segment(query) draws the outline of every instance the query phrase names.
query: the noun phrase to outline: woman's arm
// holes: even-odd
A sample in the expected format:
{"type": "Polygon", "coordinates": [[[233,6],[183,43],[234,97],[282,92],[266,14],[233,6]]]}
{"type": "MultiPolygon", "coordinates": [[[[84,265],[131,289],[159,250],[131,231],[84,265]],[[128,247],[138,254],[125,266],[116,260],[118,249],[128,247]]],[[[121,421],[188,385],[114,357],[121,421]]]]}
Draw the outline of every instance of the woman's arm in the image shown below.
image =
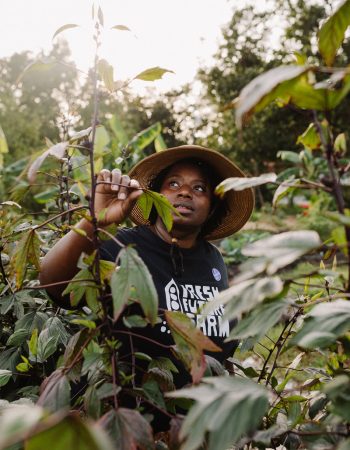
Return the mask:
{"type": "MultiPolygon", "coordinates": [[[[50,251],[46,254],[41,263],[41,270],[39,278],[41,285],[47,285],[67,281],[67,283],[58,284],[45,288],[50,296],[59,304],[64,307],[67,306],[67,300],[62,298],[62,293],[70,281],[78,271],[77,264],[80,256],[83,252],[89,254],[94,250],[92,242],[93,234],[93,226],[88,220],[83,219],[75,226],[86,233],[86,237],[79,234],[72,230],[59,240],[50,251]]],[[[131,211],[138,197],[141,195],[142,191],[137,180],[131,180],[127,175],[123,175],[116,169],[111,172],[105,169],[98,175],[95,202],[95,212],[96,216],[103,210],[105,210],[104,219],[99,222],[99,227],[105,227],[113,223],[119,224],[123,222],[131,211]]]]}

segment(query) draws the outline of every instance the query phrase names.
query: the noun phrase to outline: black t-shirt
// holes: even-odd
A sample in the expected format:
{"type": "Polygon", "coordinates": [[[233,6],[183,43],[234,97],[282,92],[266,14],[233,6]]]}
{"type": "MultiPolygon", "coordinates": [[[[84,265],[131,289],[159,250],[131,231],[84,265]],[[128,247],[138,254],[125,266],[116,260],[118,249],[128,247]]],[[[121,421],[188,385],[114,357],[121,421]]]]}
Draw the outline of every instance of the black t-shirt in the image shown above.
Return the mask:
{"type": "MultiPolygon", "coordinates": [[[[181,248],[183,267],[182,275],[175,275],[171,254],[171,245],[165,242],[146,226],[140,226],[132,228],[125,228],[118,231],[116,237],[124,245],[132,244],[150,271],[159,297],[159,312],[162,322],[152,327],[136,329],[139,334],[166,345],[170,345],[174,343],[162,313],[164,310],[181,311],[193,319],[202,332],[223,350],[223,352],[207,353],[222,362],[228,357],[232,355],[237,345],[236,342],[223,343],[230,333],[230,324],[222,319],[224,311],[223,305],[216,309],[211,315],[205,316],[197,314],[197,309],[220,292],[228,287],[227,271],[221,255],[215,246],[204,240],[199,241],[195,247],[189,249],[181,248]]],[[[166,354],[162,348],[152,344],[148,341],[137,339],[134,343],[134,349],[148,354],[153,357],[162,356],[172,357],[166,354]]],[[[114,240],[108,240],[101,245],[101,258],[107,260],[114,261],[120,251],[120,247],[114,240]]],[[[178,378],[176,385],[179,387],[189,381],[188,376],[184,375],[182,380],[178,378]]]]}

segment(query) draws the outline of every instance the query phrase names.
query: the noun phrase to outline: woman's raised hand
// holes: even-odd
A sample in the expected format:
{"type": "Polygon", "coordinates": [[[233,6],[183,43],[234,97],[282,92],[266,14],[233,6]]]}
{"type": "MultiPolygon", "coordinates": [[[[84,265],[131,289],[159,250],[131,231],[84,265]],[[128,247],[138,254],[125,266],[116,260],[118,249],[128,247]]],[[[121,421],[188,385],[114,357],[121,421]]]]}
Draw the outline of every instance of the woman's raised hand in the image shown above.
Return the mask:
{"type": "Polygon", "coordinates": [[[95,199],[95,211],[100,226],[107,226],[113,223],[119,224],[119,223],[123,222],[130,213],[138,197],[142,194],[138,180],[132,179],[127,175],[122,174],[119,169],[114,169],[110,171],[104,168],[99,174],[97,178],[97,183],[95,199]]]}

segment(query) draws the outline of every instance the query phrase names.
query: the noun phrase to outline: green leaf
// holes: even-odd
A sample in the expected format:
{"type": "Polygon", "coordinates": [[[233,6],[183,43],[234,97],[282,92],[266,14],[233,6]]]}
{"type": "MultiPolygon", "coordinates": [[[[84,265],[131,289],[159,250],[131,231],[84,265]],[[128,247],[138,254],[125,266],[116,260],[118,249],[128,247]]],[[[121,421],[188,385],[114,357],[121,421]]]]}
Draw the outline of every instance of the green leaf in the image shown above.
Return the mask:
{"type": "Polygon", "coordinates": [[[261,110],[278,97],[285,96],[291,86],[305,73],[310,70],[310,66],[290,65],[288,66],[281,66],[270,70],[260,75],[251,81],[240,93],[239,97],[232,104],[236,109],[236,127],[241,130],[243,122],[247,120],[251,114],[261,110]]]}
{"type": "Polygon", "coordinates": [[[157,381],[153,380],[154,379],[149,379],[149,380],[144,383],[143,382],[142,388],[146,396],[152,403],[157,405],[163,409],[166,409],[166,407],[164,399],[157,381]]]}
{"type": "Polygon", "coordinates": [[[24,404],[20,405],[17,405],[9,403],[8,406],[1,410],[0,431],[0,448],[3,449],[7,448],[11,445],[25,438],[29,431],[35,427],[44,415],[43,409],[37,406],[24,404]]]}
{"type": "Polygon", "coordinates": [[[6,137],[1,126],[0,127],[0,169],[4,168],[3,167],[3,155],[4,153],[8,153],[8,147],[6,137]]]}
{"type": "Polygon", "coordinates": [[[50,201],[51,201],[56,198],[59,193],[59,187],[52,187],[33,196],[33,197],[37,203],[41,204],[45,204],[50,201]]]}
{"type": "Polygon", "coordinates": [[[56,144],[43,152],[42,154],[33,161],[28,170],[28,179],[31,184],[35,182],[37,172],[46,158],[49,156],[52,156],[60,160],[65,156],[69,143],[67,142],[61,142],[56,144]]]}
{"type": "Polygon", "coordinates": [[[144,211],[148,218],[149,216],[149,204],[152,200],[152,206],[154,206],[158,214],[169,232],[171,231],[173,224],[173,214],[176,214],[178,216],[182,216],[173,205],[169,201],[164,195],[153,191],[147,190],[138,198],[138,204],[139,206],[141,201],[141,207],[144,207],[144,211]],[[147,201],[144,199],[140,200],[143,196],[148,197],[147,201]]]}
{"type": "Polygon", "coordinates": [[[324,303],[316,305],[306,316],[306,319],[302,327],[291,340],[291,345],[298,345],[305,348],[315,348],[319,347],[323,348],[335,342],[338,337],[346,333],[350,328],[350,302],[346,300],[338,299],[330,303],[324,303]]]}
{"type": "Polygon", "coordinates": [[[270,278],[252,279],[236,284],[221,292],[211,301],[206,304],[203,310],[203,314],[208,314],[215,310],[224,306],[225,310],[223,319],[228,321],[240,317],[243,313],[252,309],[267,298],[272,298],[278,295],[283,290],[283,283],[279,277],[268,277],[270,278]]]}
{"type": "Polygon", "coordinates": [[[156,123],[136,134],[131,140],[128,144],[128,146],[133,148],[135,151],[142,150],[156,139],[159,135],[161,131],[161,126],[160,122],[156,122],[156,123]]]}
{"type": "Polygon", "coordinates": [[[265,335],[267,331],[273,327],[287,310],[291,303],[291,301],[287,299],[276,299],[276,300],[265,302],[256,307],[248,314],[239,321],[230,334],[229,340],[240,339],[245,339],[251,337],[255,337],[259,338],[265,335]]]}
{"type": "Polygon", "coordinates": [[[21,288],[26,272],[28,263],[32,263],[39,272],[40,268],[40,240],[39,236],[35,230],[31,229],[29,232],[25,233],[21,239],[18,243],[14,255],[14,265],[16,277],[16,285],[17,289],[21,288]]]}
{"type": "Polygon", "coordinates": [[[62,294],[63,295],[70,294],[70,302],[73,307],[77,306],[89,289],[97,291],[98,289],[95,282],[94,278],[89,269],[82,269],[74,276],[62,294]]]}
{"type": "MultiPolygon", "coordinates": [[[[298,135],[297,144],[301,144],[306,148],[307,148],[311,150],[319,149],[321,146],[321,140],[318,132],[314,123],[311,123],[305,131],[304,133],[299,136],[298,135]]],[[[300,162],[299,158],[298,157],[298,162],[300,162]]]]}
{"type": "Polygon", "coordinates": [[[145,192],[144,191],[138,199],[137,203],[142,212],[144,219],[148,220],[154,203],[153,198],[145,192]]]}
{"type": "Polygon", "coordinates": [[[207,450],[226,450],[234,445],[242,436],[255,430],[259,425],[268,407],[268,393],[263,387],[249,380],[225,376],[219,377],[204,378],[202,384],[197,387],[170,392],[166,396],[178,398],[192,398],[195,402],[186,417],[180,432],[180,438],[185,440],[182,450],[196,450],[204,443],[207,432],[209,439],[207,450]]]}
{"type": "Polygon", "coordinates": [[[259,177],[252,177],[248,178],[244,177],[234,177],[228,178],[221,182],[215,189],[215,193],[221,197],[229,190],[240,191],[253,187],[265,184],[272,182],[273,184],[276,180],[278,176],[274,173],[268,173],[260,175],[259,177]]]}
{"type": "Polygon", "coordinates": [[[345,133],[341,133],[337,135],[335,140],[334,143],[334,149],[337,154],[345,154],[347,150],[347,146],[346,137],[345,133]]]}
{"type": "Polygon", "coordinates": [[[277,152],[277,157],[281,158],[281,160],[283,160],[291,162],[296,164],[300,163],[300,154],[292,151],[282,150],[277,152]]]}
{"type": "Polygon", "coordinates": [[[52,38],[53,39],[59,34],[68,29],[70,29],[75,28],[80,26],[76,24],[65,24],[56,30],[52,38]]]}
{"type": "Polygon", "coordinates": [[[70,404],[70,385],[68,380],[66,376],[62,371],[58,369],[52,373],[49,377],[45,379],[41,387],[41,393],[39,398],[37,404],[44,407],[46,409],[51,412],[55,412],[63,408],[69,408],[70,404]]]}
{"type": "Polygon", "coordinates": [[[96,323],[90,320],[84,319],[73,319],[71,322],[71,323],[81,325],[89,329],[95,329],[96,327],[96,323]]]}
{"type": "Polygon", "coordinates": [[[124,408],[118,408],[118,410],[111,410],[100,419],[99,423],[109,434],[113,441],[115,450],[129,450],[139,448],[145,450],[150,450],[154,449],[154,442],[152,434],[152,430],[146,419],[137,411],[124,408]]]}
{"type": "Polygon", "coordinates": [[[350,216],[348,215],[341,214],[337,212],[332,212],[326,211],[322,214],[324,215],[328,218],[333,221],[341,224],[347,227],[350,227],[350,216]]]}
{"type": "Polygon", "coordinates": [[[36,356],[37,354],[38,336],[38,329],[36,328],[34,329],[33,329],[31,337],[28,343],[29,350],[31,354],[31,355],[36,356]]]}
{"type": "Polygon", "coordinates": [[[116,25],[110,28],[113,29],[124,31],[131,31],[127,26],[123,25],[116,25]]]}
{"type": "Polygon", "coordinates": [[[17,329],[8,339],[6,344],[9,346],[13,346],[16,347],[21,345],[25,342],[27,338],[29,333],[27,329],[19,328],[21,329],[17,329]]]}
{"type": "Polygon", "coordinates": [[[96,157],[103,156],[104,152],[105,152],[106,148],[110,141],[110,138],[108,133],[104,126],[99,125],[96,129],[96,131],[94,143],[94,154],[96,157]]]}
{"type": "Polygon", "coordinates": [[[11,378],[12,376],[12,372],[9,370],[4,369],[0,369],[0,387],[5,386],[11,378]]]}
{"type": "Polygon", "coordinates": [[[191,374],[193,383],[198,383],[201,379],[205,371],[206,363],[203,351],[206,350],[214,352],[222,351],[219,347],[215,344],[208,337],[204,335],[200,329],[196,327],[192,320],[186,315],[180,312],[172,311],[165,311],[165,317],[173,338],[177,347],[176,352],[176,356],[182,361],[186,368],[191,374]]]}
{"type": "Polygon", "coordinates": [[[132,316],[123,317],[123,322],[126,327],[131,328],[136,327],[140,327],[142,328],[147,326],[148,324],[148,322],[142,317],[138,315],[130,315],[132,316]]]}
{"type": "Polygon", "coordinates": [[[57,347],[57,338],[53,336],[49,336],[49,330],[47,329],[43,329],[40,334],[38,338],[37,357],[37,358],[39,362],[43,362],[56,351],[57,347]]]}
{"type": "Polygon", "coordinates": [[[295,191],[297,189],[301,182],[302,181],[298,179],[294,179],[294,177],[293,177],[286,180],[279,185],[274,194],[274,196],[272,202],[273,207],[276,207],[280,200],[286,196],[290,193],[295,191]]]}
{"type": "Polygon", "coordinates": [[[26,74],[33,72],[46,72],[52,69],[58,63],[55,61],[48,60],[43,59],[39,59],[35,61],[28,64],[18,77],[15,83],[16,87],[20,83],[26,74]]]}
{"type": "Polygon", "coordinates": [[[294,261],[304,254],[320,246],[321,242],[317,232],[308,230],[302,230],[296,231],[285,232],[256,241],[253,243],[249,244],[242,249],[242,255],[259,258],[261,262],[265,264],[265,269],[267,274],[270,275],[274,273],[279,269],[286,266],[294,261]]]}
{"type": "Polygon", "coordinates": [[[115,88],[114,83],[113,66],[110,64],[105,59],[101,59],[98,63],[97,68],[99,74],[106,88],[109,92],[113,92],[115,88]]]}
{"type": "Polygon", "coordinates": [[[125,130],[121,122],[116,114],[114,114],[108,121],[109,124],[115,136],[118,140],[121,145],[122,146],[126,146],[129,141],[129,139],[125,130]]]}
{"type": "Polygon", "coordinates": [[[155,143],[155,148],[156,152],[159,152],[164,150],[167,149],[167,146],[161,134],[160,134],[155,138],[154,145],[155,143]]]}
{"type": "Polygon", "coordinates": [[[319,50],[326,64],[330,66],[333,64],[336,54],[344,38],[346,30],[350,24],[350,1],[347,0],[342,3],[331,17],[324,23],[319,32],[319,37],[318,42],[319,50]]]}
{"type": "Polygon", "coordinates": [[[149,322],[153,325],[157,322],[158,304],[158,296],[150,273],[147,267],[134,249],[130,247],[124,247],[119,254],[120,265],[116,272],[112,273],[111,286],[113,301],[114,319],[117,320],[121,313],[129,298],[133,298],[139,302],[145,315],[149,322]]]}
{"type": "Polygon", "coordinates": [[[165,73],[175,73],[171,70],[169,70],[161,68],[157,66],[157,67],[150,68],[143,71],[134,77],[134,79],[137,79],[145,81],[154,81],[162,78],[165,73]]]}
{"type": "Polygon", "coordinates": [[[58,422],[53,422],[49,417],[39,425],[45,430],[29,438],[26,442],[26,450],[42,450],[49,447],[52,450],[74,449],[75,450],[112,450],[116,448],[110,441],[107,435],[95,424],[88,421],[84,422],[77,414],[70,414],[58,422]]]}

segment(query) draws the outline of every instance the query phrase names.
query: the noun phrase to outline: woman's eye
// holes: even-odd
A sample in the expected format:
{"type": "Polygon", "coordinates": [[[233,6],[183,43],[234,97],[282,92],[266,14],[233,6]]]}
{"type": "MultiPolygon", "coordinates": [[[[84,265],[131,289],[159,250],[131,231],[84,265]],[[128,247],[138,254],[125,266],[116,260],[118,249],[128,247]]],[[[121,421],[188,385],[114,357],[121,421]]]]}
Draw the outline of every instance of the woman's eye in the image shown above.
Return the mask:
{"type": "Polygon", "coordinates": [[[179,183],[177,181],[173,180],[169,182],[169,186],[172,187],[178,187],[179,185],[179,183]]]}
{"type": "Polygon", "coordinates": [[[205,186],[201,185],[197,185],[193,188],[196,190],[200,192],[206,192],[206,190],[205,186]]]}

